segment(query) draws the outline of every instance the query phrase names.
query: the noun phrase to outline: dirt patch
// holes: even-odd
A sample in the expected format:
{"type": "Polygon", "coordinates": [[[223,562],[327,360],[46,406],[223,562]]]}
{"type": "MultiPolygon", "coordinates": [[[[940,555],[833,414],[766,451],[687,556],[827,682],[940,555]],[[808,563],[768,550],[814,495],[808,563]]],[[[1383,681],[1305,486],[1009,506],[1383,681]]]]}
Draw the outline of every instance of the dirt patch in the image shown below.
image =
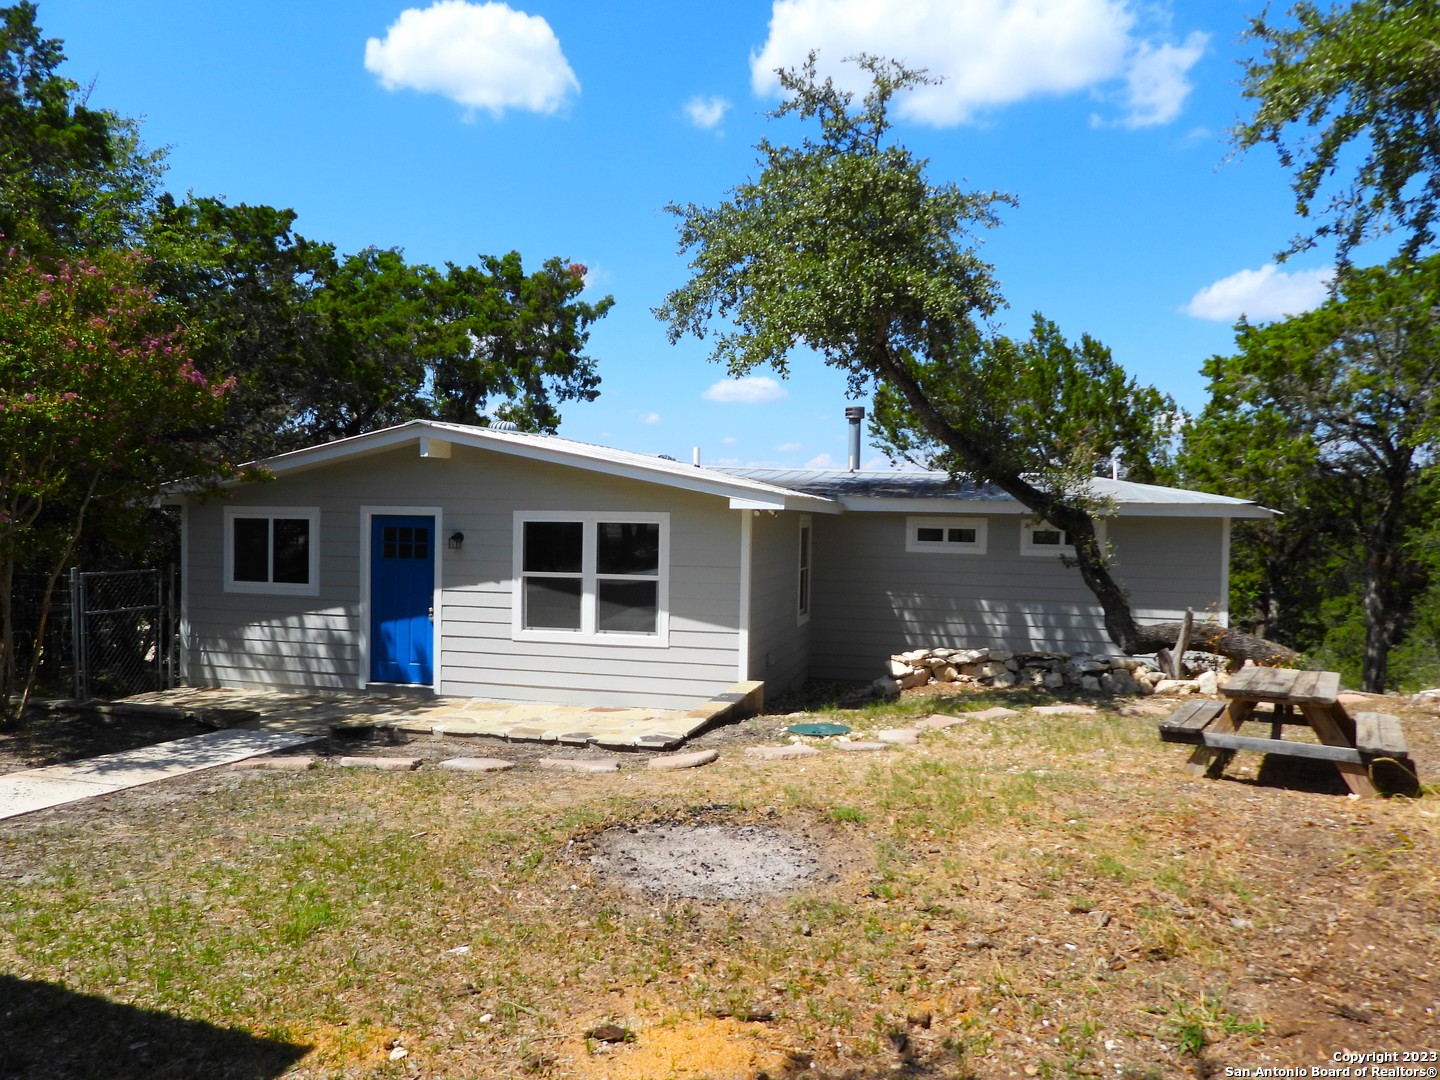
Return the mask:
{"type": "Polygon", "coordinates": [[[784,895],[826,875],[821,850],[810,841],[783,830],[755,825],[660,823],[650,825],[612,828],[595,836],[587,862],[602,877],[653,896],[710,901],[754,901],[784,895]]]}
{"type": "Polygon", "coordinates": [[[143,715],[120,715],[85,709],[36,709],[27,710],[22,717],[0,725],[0,774],[41,767],[104,754],[128,751],[155,744],[206,733],[214,728],[194,721],[143,715]]]}

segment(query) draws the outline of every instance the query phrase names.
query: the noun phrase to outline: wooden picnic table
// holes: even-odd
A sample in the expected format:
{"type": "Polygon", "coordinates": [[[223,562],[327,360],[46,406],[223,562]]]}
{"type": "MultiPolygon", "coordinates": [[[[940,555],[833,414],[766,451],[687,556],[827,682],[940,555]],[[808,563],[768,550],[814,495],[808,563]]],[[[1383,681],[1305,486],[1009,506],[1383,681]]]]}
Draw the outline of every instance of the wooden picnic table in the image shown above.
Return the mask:
{"type": "Polygon", "coordinates": [[[1191,774],[1218,777],[1238,749],[1333,762],[1353,794],[1376,795],[1369,767],[1377,758],[1392,758],[1409,768],[1408,749],[1397,717],[1370,711],[1351,717],[1338,699],[1340,680],[1337,672],[1247,667],[1234,674],[1219,692],[1229,701],[1197,699],[1185,703],[1160,724],[1162,740],[1192,744],[1197,747],[1183,768],[1191,774]],[[1305,725],[1313,730],[1319,743],[1283,739],[1286,725],[1305,725]],[[1272,725],[1269,739],[1239,734],[1242,724],[1259,721],[1272,725]]]}

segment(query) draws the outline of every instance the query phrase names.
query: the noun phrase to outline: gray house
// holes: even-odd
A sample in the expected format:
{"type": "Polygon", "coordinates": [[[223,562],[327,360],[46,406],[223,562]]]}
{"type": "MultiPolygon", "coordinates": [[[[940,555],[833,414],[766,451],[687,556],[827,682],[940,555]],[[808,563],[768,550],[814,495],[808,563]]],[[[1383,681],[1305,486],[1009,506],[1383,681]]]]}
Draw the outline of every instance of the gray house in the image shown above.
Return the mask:
{"type": "MultiPolygon", "coordinates": [[[[870,680],[893,651],[940,644],[1075,652],[1108,650],[1098,607],[1076,571],[1062,564],[1067,538],[1003,494],[934,474],[715,469],[551,437],[424,421],[269,458],[270,482],[234,484],[224,500],[177,496],[183,511],[181,670],[190,684],[330,692],[424,686],[441,695],[664,708],[688,708],[741,681],[762,680],[772,696],[813,677],[870,680]]],[[[1096,482],[1116,510],[1103,524],[1139,620],[1179,619],[1187,607],[1226,619],[1230,522],[1269,515],[1253,502],[1112,480],[1096,482]]]]}

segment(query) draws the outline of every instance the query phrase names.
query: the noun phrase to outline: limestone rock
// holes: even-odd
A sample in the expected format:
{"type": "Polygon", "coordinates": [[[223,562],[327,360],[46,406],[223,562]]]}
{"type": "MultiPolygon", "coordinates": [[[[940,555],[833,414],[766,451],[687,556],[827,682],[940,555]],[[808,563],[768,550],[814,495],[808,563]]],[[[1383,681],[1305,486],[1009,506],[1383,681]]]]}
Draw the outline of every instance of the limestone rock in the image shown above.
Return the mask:
{"type": "Polygon", "coordinates": [[[811,746],[800,744],[756,746],[747,747],[745,751],[747,756],[763,760],[778,760],[807,757],[818,755],[821,751],[811,746]]]}
{"type": "Polygon", "coordinates": [[[448,759],[439,762],[438,768],[449,771],[466,772],[493,772],[504,771],[514,768],[516,763],[505,759],[491,758],[465,757],[448,759]]]}
{"type": "Polygon", "coordinates": [[[618,772],[619,761],[593,758],[541,758],[536,765],[543,769],[594,774],[618,772]]]}
{"type": "Polygon", "coordinates": [[[663,756],[650,759],[647,767],[652,770],[671,771],[701,767],[717,760],[719,756],[718,751],[711,749],[688,753],[663,756]]]}
{"type": "Polygon", "coordinates": [[[879,741],[896,745],[913,745],[918,743],[920,732],[914,728],[901,728],[897,729],[887,729],[876,732],[874,737],[879,741]]]}
{"type": "Polygon", "coordinates": [[[1169,694],[1182,695],[1195,693],[1199,687],[1193,680],[1178,680],[1166,678],[1156,682],[1154,687],[1156,694],[1169,694]]]}

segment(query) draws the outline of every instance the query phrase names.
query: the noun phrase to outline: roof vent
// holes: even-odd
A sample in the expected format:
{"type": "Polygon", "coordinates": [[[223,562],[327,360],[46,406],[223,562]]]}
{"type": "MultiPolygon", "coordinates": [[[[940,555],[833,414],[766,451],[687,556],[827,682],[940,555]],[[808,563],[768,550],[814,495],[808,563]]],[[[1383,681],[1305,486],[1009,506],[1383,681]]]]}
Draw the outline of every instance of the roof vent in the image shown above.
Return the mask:
{"type": "Polygon", "coordinates": [[[503,420],[492,420],[488,426],[491,431],[513,432],[518,432],[518,427],[514,422],[503,420]]]}
{"type": "Polygon", "coordinates": [[[850,406],[845,408],[845,416],[849,424],[849,452],[848,471],[853,472],[859,471],[861,448],[861,424],[865,417],[865,408],[858,406],[850,406]]]}

